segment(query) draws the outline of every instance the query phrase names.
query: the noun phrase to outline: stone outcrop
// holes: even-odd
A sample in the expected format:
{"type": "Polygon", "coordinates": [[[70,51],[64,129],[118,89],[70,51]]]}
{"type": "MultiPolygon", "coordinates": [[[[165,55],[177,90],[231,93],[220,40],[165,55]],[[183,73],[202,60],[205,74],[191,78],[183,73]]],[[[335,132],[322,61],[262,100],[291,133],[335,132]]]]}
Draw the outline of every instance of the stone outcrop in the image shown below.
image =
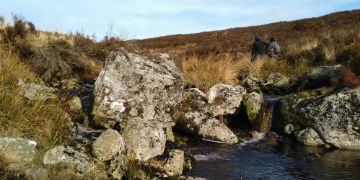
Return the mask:
{"type": "Polygon", "coordinates": [[[0,153],[2,154],[3,158],[11,158],[10,161],[14,163],[21,163],[19,164],[27,163],[31,163],[36,153],[36,149],[37,143],[33,141],[20,138],[19,138],[0,137],[0,153]]]}
{"type": "Polygon", "coordinates": [[[176,105],[181,102],[184,83],[182,73],[170,59],[167,54],[156,54],[145,56],[135,52],[131,52],[121,49],[121,50],[111,52],[107,58],[105,63],[96,81],[94,91],[95,99],[93,109],[94,120],[95,124],[108,128],[113,128],[117,123],[123,128],[128,120],[134,117],[159,121],[165,124],[174,124],[171,118],[171,113],[176,105]]]}
{"type": "Polygon", "coordinates": [[[227,127],[221,122],[217,119],[213,115],[210,107],[207,102],[205,94],[196,88],[186,89],[183,96],[183,100],[178,109],[174,117],[177,121],[176,128],[181,131],[190,134],[199,136],[205,139],[225,142],[230,143],[237,143],[237,136],[227,127]]]}
{"type": "Polygon", "coordinates": [[[85,154],[81,152],[79,152],[75,150],[71,147],[59,146],[57,146],[52,149],[48,150],[45,154],[43,158],[43,163],[46,165],[53,165],[61,163],[66,163],[74,166],[76,169],[79,175],[83,175],[88,170],[91,165],[91,163],[89,157],[85,154]]]}
{"type": "Polygon", "coordinates": [[[300,90],[317,89],[315,88],[330,86],[338,80],[341,76],[342,72],[344,68],[342,65],[337,65],[335,66],[324,66],[319,68],[313,69],[304,73],[304,74],[299,80],[299,88],[300,90]]]}
{"type": "Polygon", "coordinates": [[[213,115],[215,116],[222,115],[233,114],[240,106],[243,99],[243,95],[246,94],[246,89],[241,86],[234,86],[222,84],[218,84],[209,89],[208,104],[209,104],[213,115]]]}
{"type": "Polygon", "coordinates": [[[128,153],[134,153],[137,160],[146,161],[158,155],[163,154],[165,147],[166,140],[166,136],[164,130],[165,128],[162,123],[154,120],[147,120],[140,118],[133,118],[128,121],[122,133],[122,137],[124,138],[127,147],[128,153]]]}
{"type": "Polygon", "coordinates": [[[95,141],[92,145],[92,154],[100,160],[102,161],[106,161],[110,160],[115,156],[124,152],[125,152],[126,148],[125,143],[121,135],[117,131],[112,129],[109,129],[100,134],[100,135],[95,141]]]}
{"type": "Polygon", "coordinates": [[[345,89],[342,91],[324,97],[318,98],[312,101],[306,103],[300,110],[300,115],[306,119],[308,124],[315,130],[316,130],[321,138],[327,143],[339,148],[352,149],[360,149],[360,88],[356,89],[345,89]]]}
{"type": "Polygon", "coordinates": [[[279,129],[284,128],[287,124],[291,124],[294,128],[295,134],[297,134],[299,141],[311,145],[320,145],[323,143],[331,145],[338,148],[349,149],[360,149],[360,89],[350,89],[346,88],[341,91],[330,93],[329,92],[323,95],[303,98],[298,97],[304,93],[299,93],[296,95],[291,95],[282,99],[278,107],[278,112],[280,112],[279,118],[274,118],[277,122],[272,123],[279,129]],[[312,128],[314,130],[306,129],[308,128],[312,128]],[[279,123],[278,119],[282,119],[279,123]]]}

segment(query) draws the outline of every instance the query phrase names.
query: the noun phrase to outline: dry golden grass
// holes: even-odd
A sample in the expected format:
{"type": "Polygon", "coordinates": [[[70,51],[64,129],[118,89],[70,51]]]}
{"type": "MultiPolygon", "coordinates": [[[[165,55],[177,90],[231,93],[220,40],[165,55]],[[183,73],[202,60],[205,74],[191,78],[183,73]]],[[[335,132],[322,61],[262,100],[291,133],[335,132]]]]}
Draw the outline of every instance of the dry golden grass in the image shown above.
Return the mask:
{"type": "Polygon", "coordinates": [[[17,85],[18,79],[27,82],[32,82],[36,81],[35,75],[30,70],[27,66],[20,62],[19,58],[13,52],[11,49],[1,46],[0,51],[0,132],[0,136],[18,137],[35,140],[43,148],[47,149],[57,144],[66,143],[69,132],[69,120],[65,115],[61,104],[57,98],[47,102],[39,101],[26,101],[20,94],[20,89],[17,85]]]}
{"type": "Polygon", "coordinates": [[[23,39],[18,38],[17,41],[24,41],[31,47],[34,52],[39,48],[48,46],[51,41],[55,41],[60,40],[66,41],[68,43],[72,46],[74,46],[74,38],[73,36],[69,36],[64,34],[54,33],[49,32],[37,31],[38,32],[31,33],[27,33],[23,39]]]}
{"type": "Polygon", "coordinates": [[[271,73],[279,73],[285,76],[289,77],[295,74],[300,75],[304,73],[308,68],[305,62],[301,61],[300,60],[298,64],[295,69],[291,65],[285,61],[275,61],[274,59],[270,59],[266,57],[263,59],[258,59],[253,62],[250,61],[250,55],[244,55],[240,57],[234,57],[228,54],[224,55],[211,55],[201,58],[196,56],[192,56],[188,58],[184,57],[182,59],[182,65],[185,82],[186,85],[190,87],[194,86],[206,92],[209,88],[218,83],[221,83],[233,85],[237,84],[239,79],[244,79],[247,75],[252,74],[256,75],[258,77],[264,77],[271,73]]]}
{"type": "Polygon", "coordinates": [[[210,55],[204,58],[196,57],[198,56],[193,56],[186,58],[182,58],[182,65],[185,82],[185,84],[191,86],[195,86],[199,88],[204,91],[206,91],[212,86],[218,83],[232,84],[236,84],[238,77],[239,72],[241,65],[247,63],[241,63],[241,61],[237,61],[229,55],[225,54],[226,55],[210,55]]]}

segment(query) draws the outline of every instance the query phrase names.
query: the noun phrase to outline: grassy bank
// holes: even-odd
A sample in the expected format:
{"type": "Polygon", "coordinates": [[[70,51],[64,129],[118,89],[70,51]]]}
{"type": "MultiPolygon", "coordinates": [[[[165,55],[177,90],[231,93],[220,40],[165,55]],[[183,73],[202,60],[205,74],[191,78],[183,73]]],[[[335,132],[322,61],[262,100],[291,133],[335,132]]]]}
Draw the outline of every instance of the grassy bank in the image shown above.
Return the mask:
{"type": "Polygon", "coordinates": [[[31,67],[21,62],[17,54],[15,53],[13,48],[2,45],[0,48],[0,125],[0,136],[5,137],[19,137],[27,139],[31,139],[39,143],[40,147],[46,149],[52,147],[56,144],[62,144],[66,142],[69,128],[68,128],[70,121],[64,114],[64,110],[62,106],[62,102],[56,98],[49,101],[39,101],[41,100],[30,101],[26,100],[21,94],[21,90],[17,83],[21,80],[27,83],[39,82],[34,73],[30,71],[31,67]]]}

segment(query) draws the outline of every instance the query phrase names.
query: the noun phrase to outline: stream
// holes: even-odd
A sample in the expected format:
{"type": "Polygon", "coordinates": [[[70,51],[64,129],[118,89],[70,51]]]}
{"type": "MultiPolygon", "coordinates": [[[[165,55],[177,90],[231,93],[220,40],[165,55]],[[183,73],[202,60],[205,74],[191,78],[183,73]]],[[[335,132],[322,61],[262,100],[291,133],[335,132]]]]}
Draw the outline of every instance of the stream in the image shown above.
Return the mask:
{"type": "Polygon", "coordinates": [[[336,150],[328,150],[323,148],[313,147],[306,147],[300,144],[285,141],[274,145],[268,145],[262,140],[257,142],[234,145],[226,144],[217,144],[204,142],[189,144],[191,152],[197,160],[196,166],[191,175],[201,177],[217,180],[233,179],[254,180],[296,180],[300,179],[313,180],[360,180],[360,152],[356,151],[336,150]]]}
{"type": "Polygon", "coordinates": [[[297,180],[301,179],[306,180],[360,180],[360,151],[336,150],[332,150],[320,147],[309,147],[280,136],[273,132],[269,132],[271,124],[273,106],[279,98],[269,96],[264,98],[266,98],[267,102],[260,129],[261,134],[253,130],[252,135],[253,137],[239,144],[234,145],[228,144],[219,144],[207,142],[195,142],[189,143],[190,151],[197,161],[197,163],[191,175],[216,180],[236,179],[243,180],[297,180]]]}

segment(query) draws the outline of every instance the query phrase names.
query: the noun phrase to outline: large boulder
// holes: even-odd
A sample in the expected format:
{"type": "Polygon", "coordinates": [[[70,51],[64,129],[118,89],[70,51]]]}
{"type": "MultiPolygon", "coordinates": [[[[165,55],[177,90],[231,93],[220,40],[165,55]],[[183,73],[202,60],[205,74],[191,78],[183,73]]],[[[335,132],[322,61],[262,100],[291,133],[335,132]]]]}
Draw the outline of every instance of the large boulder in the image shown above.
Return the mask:
{"type": "Polygon", "coordinates": [[[36,153],[36,149],[37,143],[33,141],[24,139],[18,138],[0,137],[0,154],[2,158],[14,164],[22,164],[31,163],[36,153]]]}
{"type": "Polygon", "coordinates": [[[184,93],[182,102],[179,106],[174,116],[177,121],[176,126],[177,129],[188,134],[195,135],[199,136],[205,139],[225,142],[230,143],[237,143],[237,136],[227,127],[221,122],[217,119],[213,115],[210,107],[207,102],[205,94],[201,91],[195,88],[190,88],[192,89],[187,89],[184,93]]]}
{"type": "Polygon", "coordinates": [[[121,128],[125,126],[126,122],[135,117],[160,121],[164,124],[174,124],[171,118],[171,113],[173,109],[181,100],[184,83],[182,73],[170,59],[167,54],[156,54],[145,56],[135,52],[129,52],[123,49],[118,50],[110,53],[96,81],[94,91],[95,99],[92,112],[95,124],[108,128],[113,128],[117,123],[121,128]]]}
{"type": "Polygon", "coordinates": [[[165,148],[166,138],[165,132],[164,130],[165,128],[162,123],[154,120],[146,120],[141,118],[137,118],[130,119],[122,132],[122,135],[126,143],[127,147],[128,153],[134,153],[137,160],[146,161],[156,156],[163,154],[165,148]]]}
{"type": "Polygon", "coordinates": [[[238,86],[234,86],[223,84],[218,84],[209,89],[208,103],[214,116],[232,114],[241,106],[241,103],[243,99],[243,95],[246,94],[246,89],[239,85],[238,86]]]}
{"type": "Polygon", "coordinates": [[[283,122],[279,122],[277,126],[280,124],[284,128],[292,126],[295,133],[300,141],[306,144],[314,145],[329,144],[337,148],[350,149],[360,149],[360,89],[347,89],[347,88],[340,91],[320,96],[309,97],[305,99],[300,99],[292,98],[286,97],[285,100],[281,100],[280,116],[284,117],[283,122]],[[307,129],[311,127],[314,131],[307,129]],[[288,106],[288,109],[283,107],[288,106]]]}
{"type": "Polygon", "coordinates": [[[306,119],[308,124],[315,130],[316,130],[321,138],[327,143],[339,148],[352,149],[360,149],[360,88],[356,89],[346,89],[337,93],[329,95],[324,97],[318,98],[312,101],[307,102],[300,110],[300,115],[306,119]]]}
{"type": "Polygon", "coordinates": [[[84,173],[88,171],[91,166],[91,164],[90,160],[87,155],[81,152],[79,152],[75,150],[71,147],[59,146],[57,146],[52,149],[48,150],[45,154],[43,158],[43,163],[46,165],[53,165],[61,163],[66,163],[76,167],[77,172],[79,175],[83,175],[84,173]]]}
{"type": "Polygon", "coordinates": [[[100,160],[102,161],[106,161],[110,160],[115,156],[119,154],[122,154],[126,149],[125,143],[121,135],[117,131],[112,129],[109,129],[100,134],[100,135],[95,141],[92,145],[92,154],[100,160]]]}
{"type": "Polygon", "coordinates": [[[299,80],[299,89],[302,90],[314,89],[322,87],[331,86],[338,80],[341,78],[342,72],[345,68],[341,65],[337,65],[335,66],[325,66],[318,68],[313,69],[306,72],[304,74],[299,80]]]}

